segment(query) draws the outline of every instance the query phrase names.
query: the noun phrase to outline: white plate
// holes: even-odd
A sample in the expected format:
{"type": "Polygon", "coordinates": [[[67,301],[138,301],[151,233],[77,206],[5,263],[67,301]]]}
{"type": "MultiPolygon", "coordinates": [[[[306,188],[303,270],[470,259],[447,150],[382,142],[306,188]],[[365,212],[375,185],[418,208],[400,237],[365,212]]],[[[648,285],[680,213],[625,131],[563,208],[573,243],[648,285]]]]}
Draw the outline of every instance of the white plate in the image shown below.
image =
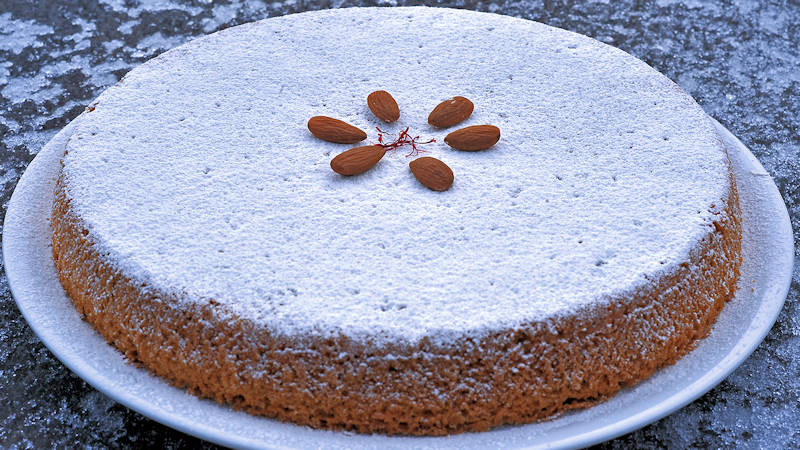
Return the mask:
{"type": "Polygon", "coordinates": [[[788,213],[773,181],[749,150],[718,123],[719,132],[730,153],[738,185],[743,215],[744,248],[742,275],[736,296],[723,310],[710,335],[698,344],[697,348],[674,365],[661,370],[645,381],[592,408],[569,413],[550,421],[520,426],[508,426],[481,433],[468,433],[445,437],[393,437],[322,431],[252,416],[193,396],[130,364],[80,317],[58,282],[51,254],[49,218],[55,180],[67,138],[74,125],[75,120],[50,141],[29,166],[16,188],[7,211],[3,239],[3,254],[9,283],[19,308],[33,330],[50,350],[70,369],[104,394],[150,418],[186,433],[227,446],[301,448],[314,447],[383,448],[406,447],[424,448],[575,447],[590,445],[634,430],[654,421],[691,402],[720,382],[756,348],[774,323],[787,295],[791,278],[793,258],[793,239],[788,213]]]}

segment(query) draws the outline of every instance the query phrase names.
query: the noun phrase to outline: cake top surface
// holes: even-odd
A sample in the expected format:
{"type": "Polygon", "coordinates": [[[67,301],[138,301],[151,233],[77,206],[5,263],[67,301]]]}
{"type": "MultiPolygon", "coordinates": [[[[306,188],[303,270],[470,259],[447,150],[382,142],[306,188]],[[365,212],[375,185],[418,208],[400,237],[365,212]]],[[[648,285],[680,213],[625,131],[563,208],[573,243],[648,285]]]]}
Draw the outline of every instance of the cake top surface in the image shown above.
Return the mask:
{"type": "Polygon", "coordinates": [[[628,294],[686,261],[728,196],[730,185],[727,157],[710,122],[698,105],[672,82],[630,55],[583,36],[529,21],[469,11],[417,7],[411,8],[356,8],[291,15],[239,26],[190,42],[140,66],[99,97],[93,111],[84,114],[67,146],[62,185],[96,245],[123,274],[186,302],[218,302],[234,313],[281,333],[341,333],[373,339],[405,340],[483,332],[567,315],[628,294]],[[404,148],[387,154],[371,171],[345,178],[330,170],[329,159],[352,146],[323,142],[309,134],[305,122],[315,114],[339,118],[368,132],[368,142],[377,142],[376,126],[394,134],[403,129],[438,142],[422,146],[453,169],[456,180],[448,192],[432,192],[413,179],[404,148]],[[455,128],[490,123],[502,129],[500,143],[483,152],[459,152],[443,144],[443,137],[455,128]],[[428,112],[442,100],[459,94],[473,101],[476,109],[468,120],[446,131],[427,125],[428,112]],[[401,107],[401,118],[391,126],[378,121],[367,108],[366,95],[379,88],[391,92],[401,107]]]}

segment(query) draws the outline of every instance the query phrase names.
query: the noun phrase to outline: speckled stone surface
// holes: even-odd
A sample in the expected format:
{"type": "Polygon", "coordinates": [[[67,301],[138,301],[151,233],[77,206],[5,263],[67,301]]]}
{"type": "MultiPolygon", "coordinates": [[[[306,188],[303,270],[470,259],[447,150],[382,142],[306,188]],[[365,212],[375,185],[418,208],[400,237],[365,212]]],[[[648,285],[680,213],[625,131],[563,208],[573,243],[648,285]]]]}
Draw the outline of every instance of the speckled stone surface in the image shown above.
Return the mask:
{"type": "MultiPolygon", "coordinates": [[[[738,136],[752,150],[773,177],[788,205],[797,243],[800,236],[800,50],[800,5],[755,2],[635,1],[581,3],[525,0],[493,3],[471,2],[424,3],[494,12],[536,20],[591,36],[637,56],[674,80],[698,100],[705,110],[738,136]]],[[[42,145],[77,114],[100,92],[138,64],[193,37],[252,20],[306,10],[361,5],[392,5],[396,2],[279,2],[267,4],[255,1],[229,3],[107,0],[99,2],[23,2],[4,0],[0,9],[0,211],[3,215],[16,182],[42,145]]],[[[197,447],[207,445],[146,419],[98,393],[62,366],[44,347],[28,327],[12,300],[4,274],[0,274],[0,447],[129,446],[197,447]]],[[[800,307],[800,264],[797,259],[792,290],[776,325],[756,352],[723,383],[694,403],[648,427],[605,444],[610,447],[726,447],[734,445],[769,448],[800,447],[800,307]]]]}

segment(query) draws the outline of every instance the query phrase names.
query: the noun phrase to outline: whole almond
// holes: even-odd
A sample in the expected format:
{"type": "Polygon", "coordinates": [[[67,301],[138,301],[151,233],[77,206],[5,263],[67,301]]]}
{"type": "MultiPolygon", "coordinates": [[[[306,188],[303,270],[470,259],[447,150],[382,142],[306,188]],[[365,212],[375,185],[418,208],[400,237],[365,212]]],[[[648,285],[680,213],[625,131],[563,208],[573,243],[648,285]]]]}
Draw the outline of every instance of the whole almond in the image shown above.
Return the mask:
{"type": "Polygon", "coordinates": [[[454,180],[454,175],[452,171],[444,162],[432,157],[422,157],[414,160],[409,163],[410,170],[418,181],[430,189],[437,191],[444,191],[450,188],[454,180]]]}
{"type": "Polygon", "coordinates": [[[318,138],[330,142],[337,143],[350,144],[359,142],[367,138],[367,134],[360,129],[340,120],[324,116],[316,116],[309,119],[307,126],[310,132],[318,138]]]}
{"type": "Polygon", "coordinates": [[[387,123],[391,123],[396,121],[400,118],[400,113],[398,105],[394,98],[387,92],[382,90],[381,90],[368,94],[367,101],[368,107],[376,117],[387,123]]]}
{"type": "Polygon", "coordinates": [[[428,123],[433,126],[439,128],[447,128],[461,122],[469,117],[473,111],[474,107],[473,103],[465,97],[456,96],[451,99],[446,100],[435,107],[428,117],[428,123]]]}
{"type": "Polygon", "coordinates": [[[453,148],[465,151],[475,151],[487,149],[497,143],[500,137],[500,129],[491,125],[478,125],[463,128],[450,133],[444,138],[444,142],[453,148]]]}
{"type": "Polygon", "coordinates": [[[364,172],[375,166],[385,154],[386,150],[381,146],[375,145],[352,148],[338,155],[331,160],[330,165],[333,170],[341,175],[350,176],[359,174],[364,172]]]}

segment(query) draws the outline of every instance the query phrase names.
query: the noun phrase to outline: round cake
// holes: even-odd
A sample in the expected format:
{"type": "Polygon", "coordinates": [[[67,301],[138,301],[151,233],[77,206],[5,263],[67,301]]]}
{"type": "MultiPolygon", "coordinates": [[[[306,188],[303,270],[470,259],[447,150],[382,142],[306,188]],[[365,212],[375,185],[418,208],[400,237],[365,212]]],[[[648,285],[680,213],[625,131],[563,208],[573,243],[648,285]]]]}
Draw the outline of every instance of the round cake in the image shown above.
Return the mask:
{"type": "Polygon", "coordinates": [[[230,28],[176,48],[133,70],[86,109],[66,147],[52,214],[54,258],[62,284],[85,319],[124,355],[179,387],[253,413],[313,427],[393,434],[438,435],[530,422],[597,403],[681,357],[707,332],[736,287],[740,262],[740,213],[729,161],[709,118],[677,85],[631,55],[583,36],[529,21],[485,13],[418,7],[410,8],[356,8],[291,15],[230,28]],[[338,118],[366,132],[365,145],[407,132],[427,145],[389,150],[371,170],[348,178],[331,170],[330,160],[352,146],[319,140],[305,126],[314,115],[338,118]],[[444,143],[443,137],[461,126],[494,124],[503,135],[493,147],[480,151],[457,151],[444,143]],[[427,189],[408,168],[420,156],[434,156],[452,169],[455,182],[444,192],[427,189]],[[430,126],[427,118],[437,103],[461,95],[475,104],[471,117],[448,130],[430,126]],[[400,119],[387,125],[371,112],[366,96],[385,89],[399,104],[400,119]]]}

